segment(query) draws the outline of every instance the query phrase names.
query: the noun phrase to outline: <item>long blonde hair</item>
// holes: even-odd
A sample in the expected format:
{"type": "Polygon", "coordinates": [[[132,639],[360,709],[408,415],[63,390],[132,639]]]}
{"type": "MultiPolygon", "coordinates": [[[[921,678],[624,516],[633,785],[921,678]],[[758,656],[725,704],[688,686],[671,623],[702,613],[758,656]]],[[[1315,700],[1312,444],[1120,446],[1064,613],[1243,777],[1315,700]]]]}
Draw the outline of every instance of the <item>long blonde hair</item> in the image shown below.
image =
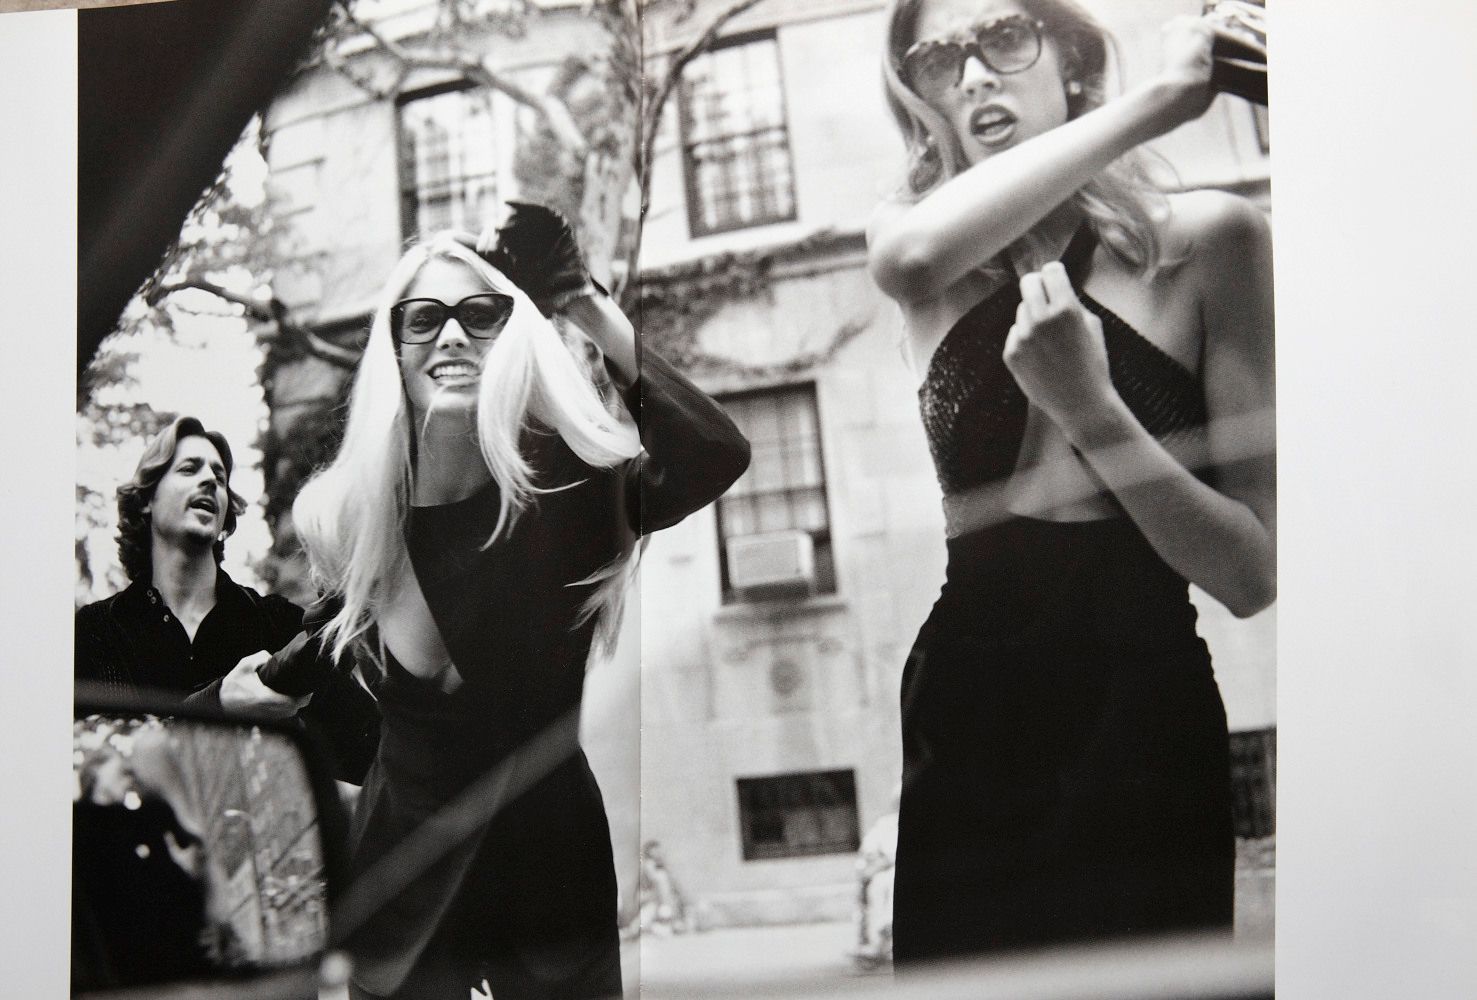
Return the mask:
{"type": "MultiPolygon", "coordinates": [[[[352,387],[345,436],[335,459],[305,484],[293,507],[294,525],[308,556],[314,584],[322,591],[342,597],[342,607],[325,629],[324,640],[337,660],[367,630],[405,553],[403,535],[411,494],[413,467],[411,418],[390,326],[390,311],[428,260],[439,259],[462,264],[489,288],[514,297],[512,315],[483,358],[477,394],[476,429],[479,447],[499,492],[499,516],[487,546],[511,528],[519,513],[541,492],[519,447],[521,435],[531,424],[555,431],[581,460],[594,468],[612,468],[635,457],[642,448],[635,426],[612,415],[556,330],[517,286],[450,233],[439,233],[410,248],[391,271],[373,314],[369,338],[352,387]]],[[[618,629],[626,587],[634,567],[636,540],[632,533],[615,559],[587,579],[570,583],[597,585],[576,624],[596,618],[596,646],[608,646],[618,629]]]]}
{"type": "MultiPolygon", "coordinates": [[[[903,137],[909,162],[900,197],[914,202],[969,167],[957,135],[947,119],[906,83],[899,72],[903,56],[916,40],[916,25],[924,0],[892,0],[887,15],[887,34],[882,69],[887,105],[903,137]]],[[[1118,159],[1071,197],[1109,251],[1140,272],[1151,272],[1161,264],[1162,248],[1152,213],[1166,204],[1163,194],[1150,177],[1140,156],[1132,152],[1118,159]]],[[[1081,86],[1081,92],[1066,94],[1069,121],[1103,105],[1107,98],[1107,73],[1114,46],[1109,32],[1073,0],[1017,0],[1024,11],[1044,24],[1046,35],[1057,45],[1064,67],[1081,86]]],[[[1029,247],[1034,235],[1028,232],[1021,241],[1029,247]]]]}

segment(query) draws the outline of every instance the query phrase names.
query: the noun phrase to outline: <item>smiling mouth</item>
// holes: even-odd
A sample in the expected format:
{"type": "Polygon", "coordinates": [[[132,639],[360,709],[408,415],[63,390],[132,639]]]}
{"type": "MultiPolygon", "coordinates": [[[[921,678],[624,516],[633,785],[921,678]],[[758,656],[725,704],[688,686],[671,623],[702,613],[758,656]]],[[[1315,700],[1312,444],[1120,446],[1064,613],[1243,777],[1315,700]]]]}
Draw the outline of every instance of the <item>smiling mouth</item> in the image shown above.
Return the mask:
{"type": "Polygon", "coordinates": [[[438,363],[428,370],[429,377],[438,384],[445,385],[455,385],[464,384],[475,381],[479,374],[479,366],[467,361],[450,361],[438,363]]]}
{"type": "Polygon", "coordinates": [[[970,134],[978,141],[988,146],[997,146],[1009,141],[1015,130],[1017,119],[1012,113],[996,105],[979,109],[972,113],[969,119],[970,134]]]}

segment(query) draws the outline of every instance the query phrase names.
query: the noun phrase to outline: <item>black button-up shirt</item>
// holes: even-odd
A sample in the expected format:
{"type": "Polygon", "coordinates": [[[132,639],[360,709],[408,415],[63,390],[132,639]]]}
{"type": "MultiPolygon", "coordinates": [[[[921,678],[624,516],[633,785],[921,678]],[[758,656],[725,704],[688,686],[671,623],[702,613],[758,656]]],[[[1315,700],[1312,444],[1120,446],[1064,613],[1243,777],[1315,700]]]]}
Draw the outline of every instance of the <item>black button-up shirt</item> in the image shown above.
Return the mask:
{"type": "MultiPolygon", "coordinates": [[[[302,629],[303,611],[279,595],[264,595],[234,582],[223,569],[218,571],[215,605],[199,624],[193,642],[157,590],[143,580],[108,598],[80,608],[75,617],[75,677],[127,695],[142,691],[179,698],[190,704],[219,709],[221,680],[242,658],[260,651],[277,652],[302,629]]],[[[378,741],[379,715],[372,696],[342,670],[323,673],[303,714],[318,727],[334,751],[339,776],[344,780],[362,781],[378,741]]]]}
{"type": "Polygon", "coordinates": [[[193,643],[158,591],[146,582],[136,582],[118,594],[80,609],[76,616],[76,679],[97,681],[117,690],[155,689],[189,696],[188,701],[219,708],[220,680],[244,657],[261,650],[274,651],[286,644],[301,628],[302,610],[277,595],[264,596],[237,584],[222,570],[217,573],[216,602],[197,628],[193,643]]]}

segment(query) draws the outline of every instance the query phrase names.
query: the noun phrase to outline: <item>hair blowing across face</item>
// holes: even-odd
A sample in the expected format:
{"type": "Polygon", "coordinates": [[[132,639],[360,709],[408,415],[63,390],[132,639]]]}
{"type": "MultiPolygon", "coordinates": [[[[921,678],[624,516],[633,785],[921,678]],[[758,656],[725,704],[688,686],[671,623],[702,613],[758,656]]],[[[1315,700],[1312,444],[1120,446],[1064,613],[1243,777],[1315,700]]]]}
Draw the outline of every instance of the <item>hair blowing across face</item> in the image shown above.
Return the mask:
{"type": "MultiPolygon", "coordinates": [[[[209,441],[219,454],[226,470],[228,502],[224,520],[224,536],[233,533],[239,516],[247,509],[244,499],[229,487],[229,478],[233,469],[233,456],[226,438],[219,432],[206,430],[199,419],[189,416],[182,416],[175,419],[148,443],[131,479],[117,488],[116,494],[119,519],[118,549],[120,561],[128,578],[133,582],[148,581],[152,575],[152,521],[149,510],[156,488],[169,468],[180,441],[190,437],[202,437],[209,441]]],[[[224,542],[222,537],[213,546],[214,559],[218,565],[223,558],[224,542]]]]}

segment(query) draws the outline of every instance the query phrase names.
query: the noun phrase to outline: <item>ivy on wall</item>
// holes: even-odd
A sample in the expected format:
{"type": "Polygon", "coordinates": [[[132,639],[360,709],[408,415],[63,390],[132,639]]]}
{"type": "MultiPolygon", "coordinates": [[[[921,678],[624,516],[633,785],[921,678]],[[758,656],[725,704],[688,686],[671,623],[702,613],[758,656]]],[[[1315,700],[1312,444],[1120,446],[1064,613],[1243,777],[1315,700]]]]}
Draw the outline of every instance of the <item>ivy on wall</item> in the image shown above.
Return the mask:
{"type": "Polygon", "coordinates": [[[860,236],[827,230],[781,246],[709,256],[663,269],[644,272],[628,299],[627,311],[641,333],[643,346],[652,349],[684,371],[696,374],[728,374],[757,382],[778,381],[825,364],[867,327],[860,322],[843,323],[824,345],[780,362],[756,366],[735,358],[716,355],[701,349],[699,334],[704,325],[726,305],[766,296],[773,284],[775,265],[831,252],[853,250],[860,246],[860,236]]]}

